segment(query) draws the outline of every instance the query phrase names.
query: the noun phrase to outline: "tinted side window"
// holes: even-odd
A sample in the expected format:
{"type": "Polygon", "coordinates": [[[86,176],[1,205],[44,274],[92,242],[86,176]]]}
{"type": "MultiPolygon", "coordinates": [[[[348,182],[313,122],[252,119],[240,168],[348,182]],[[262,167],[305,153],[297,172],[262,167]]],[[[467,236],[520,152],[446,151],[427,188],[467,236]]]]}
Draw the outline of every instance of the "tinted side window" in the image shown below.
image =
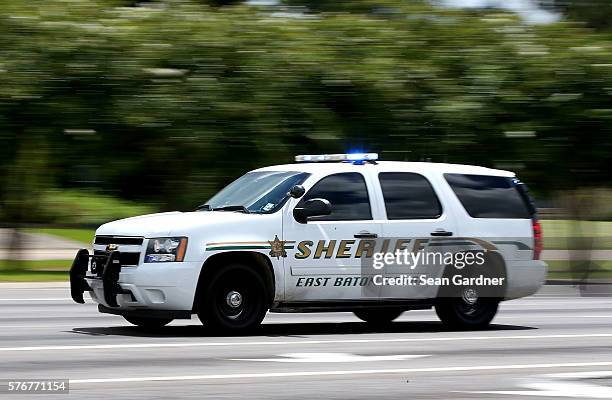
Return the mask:
{"type": "Polygon", "coordinates": [[[304,196],[299,203],[298,207],[302,205],[305,201],[315,198],[322,198],[327,200],[331,203],[332,211],[330,215],[319,217],[314,217],[310,220],[371,220],[372,218],[369,199],[365,181],[362,175],[358,173],[341,173],[327,176],[315,184],[304,196]]]}
{"type": "Polygon", "coordinates": [[[392,172],[379,173],[379,179],[383,194],[388,220],[403,219],[425,219],[438,218],[442,213],[442,209],[439,201],[430,183],[424,176],[414,173],[392,172]]]}
{"type": "Polygon", "coordinates": [[[524,200],[510,178],[496,176],[476,175],[454,174],[444,174],[445,178],[470,216],[477,218],[530,218],[530,214],[524,200]]]}

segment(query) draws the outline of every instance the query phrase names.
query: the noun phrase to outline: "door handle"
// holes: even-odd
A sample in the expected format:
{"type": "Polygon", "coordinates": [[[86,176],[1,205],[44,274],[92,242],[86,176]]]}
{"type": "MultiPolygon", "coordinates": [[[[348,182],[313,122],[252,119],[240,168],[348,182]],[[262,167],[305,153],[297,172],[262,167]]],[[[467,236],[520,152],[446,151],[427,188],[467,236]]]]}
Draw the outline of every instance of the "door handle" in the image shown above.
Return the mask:
{"type": "Polygon", "coordinates": [[[453,232],[448,231],[441,229],[437,230],[436,230],[430,233],[431,236],[452,236],[453,234],[453,232]]]}
{"type": "Polygon", "coordinates": [[[379,236],[375,233],[372,233],[364,231],[357,233],[354,236],[354,238],[358,238],[363,239],[367,238],[371,239],[376,238],[379,236]]]}

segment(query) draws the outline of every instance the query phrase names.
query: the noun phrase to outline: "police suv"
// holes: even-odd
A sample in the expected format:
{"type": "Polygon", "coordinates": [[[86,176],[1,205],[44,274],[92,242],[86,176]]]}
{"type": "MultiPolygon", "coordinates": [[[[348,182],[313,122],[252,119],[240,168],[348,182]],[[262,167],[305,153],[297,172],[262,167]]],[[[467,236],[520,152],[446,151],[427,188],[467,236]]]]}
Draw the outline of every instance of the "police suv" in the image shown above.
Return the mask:
{"type": "Polygon", "coordinates": [[[168,212],[129,218],[107,223],[96,229],[92,255],[86,248],[78,251],[70,272],[72,299],[84,304],[83,292],[89,292],[101,312],[121,315],[132,324],[149,328],[161,327],[174,319],[189,319],[195,313],[205,326],[226,331],[243,331],[259,325],[267,312],[302,312],[349,311],[370,324],[388,324],[406,310],[434,308],[442,322],[455,328],[484,328],[495,316],[499,302],[535,293],[545,281],[546,265],[540,258],[542,235],[536,212],[525,186],[511,172],[475,166],[432,163],[378,161],[375,153],[296,156],[296,164],[271,166],[251,171],[234,181],[193,212],[168,212]],[[435,261],[426,263],[432,253],[435,261]]]}

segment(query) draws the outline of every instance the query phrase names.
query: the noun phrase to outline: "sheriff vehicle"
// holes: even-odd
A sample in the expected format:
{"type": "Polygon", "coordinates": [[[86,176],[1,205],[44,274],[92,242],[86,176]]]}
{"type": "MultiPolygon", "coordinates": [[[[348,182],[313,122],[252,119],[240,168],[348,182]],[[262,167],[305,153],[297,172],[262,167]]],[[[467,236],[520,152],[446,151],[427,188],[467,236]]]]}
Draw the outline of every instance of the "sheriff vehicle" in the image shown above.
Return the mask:
{"type": "MultiPolygon", "coordinates": [[[[540,258],[542,235],[535,208],[524,185],[511,172],[467,165],[409,162],[379,162],[376,153],[296,156],[296,164],[269,166],[246,173],[192,212],[169,212],[128,218],[104,224],[96,230],[92,255],[86,248],[78,251],[70,272],[71,296],[78,303],[84,303],[83,293],[88,292],[101,312],[122,315],[129,323],[148,328],[162,327],[174,319],[189,319],[195,313],[206,327],[228,331],[243,331],[259,325],[267,312],[349,311],[370,324],[387,324],[406,310],[434,308],[442,322],[456,328],[484,328],[495,316],[499,302],[535,293],[545,281],[546,265],[540,258]],[[408,249],[412,255],[437,247],[462,245],[466,245],[436,266],[410,267],[407,273],[370,276],[367,272],[376,253],[395,256],[408,249]],[[477,266],[464,266],[469,254],[472,259],[486,259],[485,275],[477,266]],[[497,285],[497,291],[487,293],[481,282],[497,285]]],[[[373,274],[381,272],[376,265],[373,274]]]]}

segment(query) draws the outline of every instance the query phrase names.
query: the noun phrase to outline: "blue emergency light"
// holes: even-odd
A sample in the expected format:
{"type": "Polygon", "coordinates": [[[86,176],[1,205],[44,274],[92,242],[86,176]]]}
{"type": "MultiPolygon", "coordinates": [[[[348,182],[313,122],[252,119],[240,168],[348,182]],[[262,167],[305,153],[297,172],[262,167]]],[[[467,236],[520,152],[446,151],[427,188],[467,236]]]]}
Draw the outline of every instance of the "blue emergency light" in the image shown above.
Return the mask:
{"type": "Polygon", "coordinates": [[[374,161],[378,160],[378,153],[350,153],[348,154],[332,154],[310,155],[299,155],[295,157],[295,162],[330,162],[334,161],[345,162],[355,162],[374,161]]]}

